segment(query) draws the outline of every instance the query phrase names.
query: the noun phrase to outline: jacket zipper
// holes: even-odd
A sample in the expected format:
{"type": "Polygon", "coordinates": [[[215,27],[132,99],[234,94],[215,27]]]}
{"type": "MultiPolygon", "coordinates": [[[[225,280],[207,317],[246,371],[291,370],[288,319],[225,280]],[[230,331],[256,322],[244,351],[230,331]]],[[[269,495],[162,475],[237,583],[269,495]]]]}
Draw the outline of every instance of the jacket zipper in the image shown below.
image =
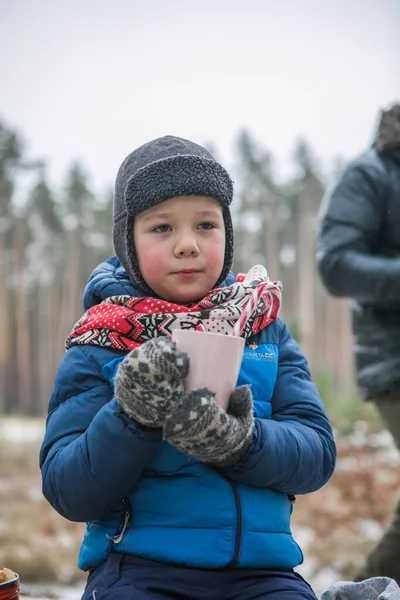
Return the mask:
{"type": "Polygon", "coordinates": [[[121,500],[125,510],[124,519],[123,517],[122,527],[119,527],[117,533],[111,539],[114,544],[119,544],[122,540],[125,532],[131,522],[132,515],[132,511],[131,504],[128,497],[125,497],[121,500]]]}
{"type": "Polygon", "coordinates": [[[227,567],[232,568],[236,568],[238,560],[240,551],[242,532],[242,512],[240,498],[238,490],[236,485],[233,481],[228,479],[233,491],[235,500],[237,515],[237,520],[236,537],[234,555],[232,560],[227,567]]]}

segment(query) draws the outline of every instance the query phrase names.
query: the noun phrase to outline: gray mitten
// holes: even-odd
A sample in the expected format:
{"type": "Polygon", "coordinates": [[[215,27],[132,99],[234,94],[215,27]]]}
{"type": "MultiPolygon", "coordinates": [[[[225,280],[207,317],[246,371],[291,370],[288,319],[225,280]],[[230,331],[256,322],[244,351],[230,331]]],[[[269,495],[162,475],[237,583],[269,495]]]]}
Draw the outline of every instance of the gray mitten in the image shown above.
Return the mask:
{"type": "Polygon", "coordinates": [[[189,371],[189,359],[186,353],[177,350],[176,343],[164,337],[149,340],[128,354],[120,364],[115,379],[115,395],[122,408],[129,417],[143,425],[150,427],[162,427],[167,413],[184,391],[183,382],[189,371]]]}
{"type": "Polygon", "coordinates": [[[182,452],[205,463],[210,463],[219,467],[227,467],[235,464],[241,460],[247,452],[251,443],[254,426],[253,403],[250,386],[239,386],[231,395],[228,413],[215,402],[215,393],[206,388],[192,391],[181,396],[177,402],[171,408],[167,415],[164,427],[164,439],[172,443],[182,452]]]}

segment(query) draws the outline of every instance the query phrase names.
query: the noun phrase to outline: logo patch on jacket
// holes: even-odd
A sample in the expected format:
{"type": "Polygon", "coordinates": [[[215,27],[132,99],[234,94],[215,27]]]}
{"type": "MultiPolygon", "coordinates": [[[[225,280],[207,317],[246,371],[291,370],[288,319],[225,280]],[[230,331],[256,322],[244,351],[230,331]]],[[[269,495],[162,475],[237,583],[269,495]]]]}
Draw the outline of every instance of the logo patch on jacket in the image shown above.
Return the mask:
{"type": "Polygon", "coordinates": [[[269,418],[271,414],[271,400],[277,379],[279,350],[277,344],[261,343],[263,344],[249,343],[245,348],[240,372],[238,381],[238,385],[250,384],[252,390],[256,416],[264,418],[269,418]]]}
{"type": "Polygon", "coordinates": [[[276,361],[276,357],[274,353],[272,352],[263,352],[258,350],[253,352],[250,354],[251,360],[262,361],[266,361],[264,360],[271,361],[276,361]]]}

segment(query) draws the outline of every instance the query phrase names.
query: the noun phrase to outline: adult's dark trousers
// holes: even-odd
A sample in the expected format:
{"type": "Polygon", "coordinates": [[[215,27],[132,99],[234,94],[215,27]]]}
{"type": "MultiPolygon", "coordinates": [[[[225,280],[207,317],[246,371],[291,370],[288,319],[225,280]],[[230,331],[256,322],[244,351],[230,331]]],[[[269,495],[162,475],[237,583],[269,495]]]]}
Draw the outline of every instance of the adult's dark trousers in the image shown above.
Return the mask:
{"type": "MultiPolygon", "coordinates": [[[[356,575],[355,580],[360,581],[376,576],[385,576],[393,578],[400,586],[400,492],[399,499],[391,521],[381,538],[368,556],[361,568],[356,575]]],[[[382,419],[391,434],[398,449],[400,449],[400,390],[377,397],[374,401],[382,419]]]]}

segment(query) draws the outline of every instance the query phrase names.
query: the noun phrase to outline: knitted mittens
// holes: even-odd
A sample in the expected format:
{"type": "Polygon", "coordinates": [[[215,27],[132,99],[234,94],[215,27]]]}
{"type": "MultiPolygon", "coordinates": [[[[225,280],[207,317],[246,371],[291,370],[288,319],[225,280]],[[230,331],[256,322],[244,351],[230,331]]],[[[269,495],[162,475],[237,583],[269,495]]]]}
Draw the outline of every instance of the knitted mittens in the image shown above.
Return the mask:
{"type": "Polygon", "coordinates": [[[186,353],[177,350],[176,343],[164,337],[160,337],[149,340],[128,354],[120,364],[115,379],[115,395],[122,408],[130,418],[143,425],[150,427],[163,427],[167,413],[178,399],[184,392],[183,382],[189,371],[189,359],[186,353]]]}
{"type": "Polygon", "coordinates": [[[228,412],[221,408],[215,400],[215,393],[206,388],[184,393],[184,380],[189,371],[189,359],[187,354],[178,350],[175,343],[167,338],[159,337],[148,341],[129,353],[120,364],[115,379],[115,395],[125,413],[136,422],[149,427],[163,427],[163,438],[173,444],[182,452],[205,463],[210,463],[219,467],[228,467],[240,461],[246,454],[251,443],[254,426],[253,403],[250,386],[241,386],[231,394],[228,412]]]}
{"type": "Polygon", "coordinates": [[[228,412],[222,409],[215,401],[215,394],[210,390],[206,388],[189,392],[181,396],[168,410],[164,427],[164,439],[172,443],[182,452],[205,463],[210,463],[219,467],[228,467],[240,461],[246,454],[251,444],[254,426],[253,403],[250,386],[241,386],[231,394],[228,412]]]}

